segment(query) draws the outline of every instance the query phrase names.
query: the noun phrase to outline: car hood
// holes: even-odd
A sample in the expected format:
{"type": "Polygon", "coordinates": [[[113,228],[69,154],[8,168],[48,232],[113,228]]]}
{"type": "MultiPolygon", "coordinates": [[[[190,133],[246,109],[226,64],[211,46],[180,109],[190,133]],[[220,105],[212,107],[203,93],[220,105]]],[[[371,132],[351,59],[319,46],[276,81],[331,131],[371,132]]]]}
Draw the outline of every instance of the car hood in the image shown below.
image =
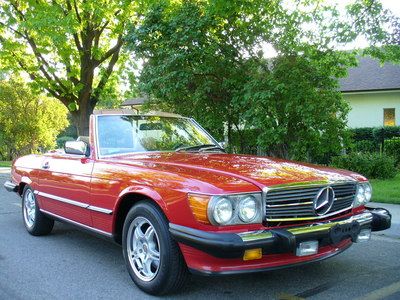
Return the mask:
{"type": "Polygon", "coordinates": [[[244,180],[261,188],[285,184],[312,182],[320,182],[333,183],[343,181],[363,181],[367,179],[359,174],[348,171],[303,163],[272,158],[246,155],[239,155],[219,153],[168,152],[154,152],[152,153],[142,153],[111,157],[107,159],[119,163],[145,166],[148,168],[157,169],[170,172],[195,174],[197,172],[212,172],[227,176],[232,176],[244,180]]]}

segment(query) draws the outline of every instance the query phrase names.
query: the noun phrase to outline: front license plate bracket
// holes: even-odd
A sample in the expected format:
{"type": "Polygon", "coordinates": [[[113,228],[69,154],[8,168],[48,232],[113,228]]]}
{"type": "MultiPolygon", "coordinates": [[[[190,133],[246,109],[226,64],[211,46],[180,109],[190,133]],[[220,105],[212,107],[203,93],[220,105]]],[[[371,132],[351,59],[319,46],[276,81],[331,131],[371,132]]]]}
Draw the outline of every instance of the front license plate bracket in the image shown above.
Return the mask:
{"type": "Polygon", "coordinates": [[[345,224],[338,224],[336,225],[330,229],[330,237],[331,241],[334,245],[338,244],[345,239],[350,238],[351,238],[353,242],[356,241],[357,237],[360,232],[360,224],[356,221],[351,222],[353,223],[345,224]]]}

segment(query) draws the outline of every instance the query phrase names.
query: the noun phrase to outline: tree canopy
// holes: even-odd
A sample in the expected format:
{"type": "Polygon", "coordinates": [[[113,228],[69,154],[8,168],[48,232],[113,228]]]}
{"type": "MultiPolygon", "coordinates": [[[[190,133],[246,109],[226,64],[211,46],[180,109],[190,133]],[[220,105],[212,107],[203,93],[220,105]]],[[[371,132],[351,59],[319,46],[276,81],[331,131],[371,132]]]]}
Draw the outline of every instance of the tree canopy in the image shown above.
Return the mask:
{"type": "Polygon", "coordinates": [[[113,77],[119,75],[114,72],[119,62],[124,65],[129,63],[126,55],[122,55],[121,49],[123,44],[127,23],[133,20],[136,2],[129,0],[89,0],[85,1],[77,0],[17,0],[8,0],[0,2],[0,67],[5,70],[26,72],[35,85],[63,103],[69,109],[80,135],[88,135],[88,119],[99,100],[106,95],[116,95],[111,86],[117,82],[113,77]]]}
{"type": "Polygon", "coordinates": [[[150,95],[151,102],[161,107],[195,117],[220,138],[226,130],[231,143],[237,135],[242,151],[251,139],[255,138],[257,145],[271,154],[286,158],[305,159],[322,157],[327,153],[339,151],[346,142],[346,121],[348,106],[338,90],[338,78],[345,76],[348,67],[356,65],[359,52],[342,50],[346,46],[362,37],[368,40],[372,49],[384,59],[390,48],[390,57],[394,60],[399,52],[397,45],[389,45],[391,25],[393,21],[391,13],[383,9],[379,1],[355,1],[343,8],[315,0],[284,1],[238,0],[228,2],[219,0],[199,1],[171,1],[165,0],[149,5],[143,14],[141,25],[131,28],[128,38],[130,48],[143,58],[144,64],[140,79],[140,89],[150,95]],[[273,49],[275,54],[265,53],[265,49],[273,49]]]}
{"type": "Polygon", "coordinates": [[[368,40],[370,47],[360,53],[376,56],[383,62],[389,60],[400,63],[399,36],[399,19],[383,8],[379,0],[354,0],[345,6],[340,2],[313,0],[230,0],[149,0],[136,2],[128,0],[9,0],[0,2],[0,71],[10,74],[22,71],[29,75],[33,88],[59,100],[67,107],[80,135],[87,135],[89,116],[95,107],[115,106],[114,99],[121,96],[121,81],[135,82],[132,66],[136,57],[142,58],[144,63],[140,78],[139,91],[147,94],[158,109],[170,110],[195,117],[219,138],[227,135],[231,146],[242,152],[255,144],[270,154],[287,158],[306,159],[323,157],[327,154],[339,151],[347,142],[346,123],[348,107],[338,90],[338,78],[345,76],[348,68],[357,64],[356,56],[361,52],[344,50],[362,39],[368,40]],[[129,47],[124,49],[127,40],[129,47]]]}
{"type": "Polygon", "coordinates": [[[68,125],[67,116],[67,109],[60,103],[56,100],[45,96],[34,93],[21,79],[14,78],[9,80],[0,80],[0,159],[9,160],[21,155],[38,152],[40,150],[46,150],[55,146],[55,140],[58,134],[68,125]]]}

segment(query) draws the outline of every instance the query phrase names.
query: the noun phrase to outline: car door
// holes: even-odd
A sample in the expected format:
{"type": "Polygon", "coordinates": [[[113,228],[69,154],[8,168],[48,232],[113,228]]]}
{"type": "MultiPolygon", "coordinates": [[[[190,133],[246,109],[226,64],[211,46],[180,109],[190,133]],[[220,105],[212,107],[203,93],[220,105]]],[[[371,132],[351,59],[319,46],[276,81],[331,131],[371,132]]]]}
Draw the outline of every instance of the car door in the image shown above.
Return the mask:
{"type": "Polygon", "coordinates": [[[81,155],[77,155],[58,153],[60,154],[53,154],[45,155],[39,177],[39,186],[37,191],[35,191],[40,200],[42,207],[40,208],[54,215],[86,225],[91,227],[91,217],[88,208],[90,201],[90,197],[91,175],[93,167],[93,160],[81,155]]]}

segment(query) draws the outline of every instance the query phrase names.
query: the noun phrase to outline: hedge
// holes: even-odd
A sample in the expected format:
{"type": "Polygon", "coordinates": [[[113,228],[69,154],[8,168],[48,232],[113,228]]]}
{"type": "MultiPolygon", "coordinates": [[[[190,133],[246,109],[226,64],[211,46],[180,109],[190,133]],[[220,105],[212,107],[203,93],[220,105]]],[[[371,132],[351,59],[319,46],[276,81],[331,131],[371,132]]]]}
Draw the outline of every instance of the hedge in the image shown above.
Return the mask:
{"type": "Polygon", "coordinates": [[[363,141],[367,140],[370,141],[374,141],[374,138],[373,133],[374,127],[365,127],[361,128],[355,128],[349,129],[349,130],[354,141],[363,141]]]}
{"type": "Polygon", "coordinates": [[[399,166],[400,168],[400,138],[392,138],[394,139],[386,140],[385,143],[385,152],[387,155],[391,156],[395,159],[397,166],[399,166]]]}
{"type": "Polygon", "coordinates": [[[366,153],[373,153],[381,151],[379,145],[373,141],[369,140],[361,140],[359,141],[355,141],[353,145],[352,144],[351,152],[366,153]]]}
{"type": "Polygon", "coordinates": [[[374,153],[353,153],[347,155],[337,156],[332,158],[332,166],[337,168],[350,170],[359,173],[364,176],[370,179],[378,178],[381,179],[386,179],[395,177],[397,170],[395,166],[395,159],[392,157],[384,154],[374,153]]]}
{"type": "MultiPolygon", "coordinates": [[[[369,127],[349,129],[352,137],[355,142],[357,151],[357,143],[364,141],[369,141],[375,145],[369,148],[371,149],[377,148],[384,152],[385,145],[385,141],[393,138],[400,137],[400,126],[388,126],[384,127],[369,127]]],[[[365,146],[366,144],[362,145],[365,146]]]]}

